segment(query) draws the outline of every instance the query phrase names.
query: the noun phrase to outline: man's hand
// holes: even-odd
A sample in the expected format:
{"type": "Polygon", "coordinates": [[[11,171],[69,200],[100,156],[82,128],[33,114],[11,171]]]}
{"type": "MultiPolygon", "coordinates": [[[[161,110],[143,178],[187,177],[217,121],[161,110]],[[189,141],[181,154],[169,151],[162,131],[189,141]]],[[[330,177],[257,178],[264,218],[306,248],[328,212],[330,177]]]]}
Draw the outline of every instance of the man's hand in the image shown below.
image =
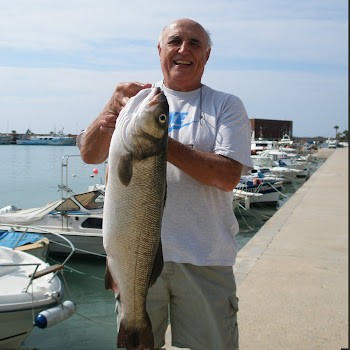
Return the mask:
{"type": "Polygon", "coordinates": [[[144,84],[136,82],[130,83],[119,83],[111,98],[103,110],[99,115],[90,125],[86,130],[84,134],[83,144],[80,149],[82,159],[89,164],[99,164],[106,160],[108,156],[110,143],[115,127],[116,121],[120,112],[130,98],[137,94],[140,90],[151,87],[151,84],[144,84]]]}
{"type": "Polygon", "coordinates": [[[122,109],[126,104],[130,98],[134,96],[141,90],[147,88],[151,88],[152,84],[144,84],[137,82],[131,82],[126,83],[119,83],[114,93],[109,102],[108,107],[105,111],[104,116],[99,121],[100,130],[108,133],[111,135],[113,134],[115,127],[116,120],[119,114],[122,109]]]}

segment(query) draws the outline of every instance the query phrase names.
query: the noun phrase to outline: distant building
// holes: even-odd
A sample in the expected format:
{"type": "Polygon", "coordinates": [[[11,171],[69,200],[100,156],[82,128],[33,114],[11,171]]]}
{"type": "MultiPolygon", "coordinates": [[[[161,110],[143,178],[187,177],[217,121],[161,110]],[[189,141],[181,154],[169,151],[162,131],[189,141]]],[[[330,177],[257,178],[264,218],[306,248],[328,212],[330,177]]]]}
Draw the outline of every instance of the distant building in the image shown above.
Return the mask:
{"type": "Polygon", "coordinates": [[[260,138],[272,140],[280,140],[287,133],[292,139],[293,135],[293,121],[281,120],[259,119],[250,119],[253,135],[255,139],[260,138]]]}

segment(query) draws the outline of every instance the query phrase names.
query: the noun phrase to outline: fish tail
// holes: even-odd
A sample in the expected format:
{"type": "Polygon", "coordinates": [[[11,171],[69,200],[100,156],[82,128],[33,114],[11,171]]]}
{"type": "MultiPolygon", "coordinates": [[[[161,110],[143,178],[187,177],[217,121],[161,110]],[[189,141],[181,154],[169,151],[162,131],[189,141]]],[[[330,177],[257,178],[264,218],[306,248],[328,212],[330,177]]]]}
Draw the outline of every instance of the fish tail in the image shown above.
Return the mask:
{"type": "Polygon", "coordinates": [[[125,348],[128,350],[135,350],[154,349],[154,340],[153,336],[151,323],[147,314],[146,327],[139,329],[128,329],[122,319],[121,321],[118,335],[117,344],[118,348],[125,348]]]}

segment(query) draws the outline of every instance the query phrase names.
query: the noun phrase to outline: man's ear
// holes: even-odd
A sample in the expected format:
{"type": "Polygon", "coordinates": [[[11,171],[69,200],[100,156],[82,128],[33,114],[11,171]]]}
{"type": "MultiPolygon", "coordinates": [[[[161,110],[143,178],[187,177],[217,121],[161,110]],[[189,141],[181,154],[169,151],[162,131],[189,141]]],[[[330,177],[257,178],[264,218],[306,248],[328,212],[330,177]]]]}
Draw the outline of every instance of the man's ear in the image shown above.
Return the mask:
{"type": "Polygon", "coordinates": [[[208,60],[210,55],[211,49],[210,47],[206,52],[206,62],[205,62],[206,64],[208,60]]]}

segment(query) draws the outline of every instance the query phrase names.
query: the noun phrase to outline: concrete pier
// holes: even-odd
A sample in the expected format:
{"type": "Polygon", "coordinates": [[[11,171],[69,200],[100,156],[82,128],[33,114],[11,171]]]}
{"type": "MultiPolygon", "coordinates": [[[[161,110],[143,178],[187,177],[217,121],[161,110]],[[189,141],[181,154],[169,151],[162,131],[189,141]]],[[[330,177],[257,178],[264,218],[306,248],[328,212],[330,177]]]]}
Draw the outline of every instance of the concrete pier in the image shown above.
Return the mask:
{"type": "Polygon", "coordinates": [[[241,350],[274,350],[278,349],[303,350],[338,350],[348,347],[348,186],[348,148],[339,148],[334,150],[328,159],[311,177],[238,253],[238,258],[234,270],[238,286],[240,347],[241,350]]]}
{"type": "MultiPolygon", "coordinates": [[[[327,160],[311,177],[273,216],[246,245],[239,251],[234,270],[238,287],[239,307],[238,319],[240,336],[240,350],[339,350],[348,348],[348,211],[348,148],[339,148],[335,150],[319,149],[318,157],[327,160]]],[[[166,337],[166,350],[177,349],[171,346],[171,332],[169,328],[166,337]]]]}

